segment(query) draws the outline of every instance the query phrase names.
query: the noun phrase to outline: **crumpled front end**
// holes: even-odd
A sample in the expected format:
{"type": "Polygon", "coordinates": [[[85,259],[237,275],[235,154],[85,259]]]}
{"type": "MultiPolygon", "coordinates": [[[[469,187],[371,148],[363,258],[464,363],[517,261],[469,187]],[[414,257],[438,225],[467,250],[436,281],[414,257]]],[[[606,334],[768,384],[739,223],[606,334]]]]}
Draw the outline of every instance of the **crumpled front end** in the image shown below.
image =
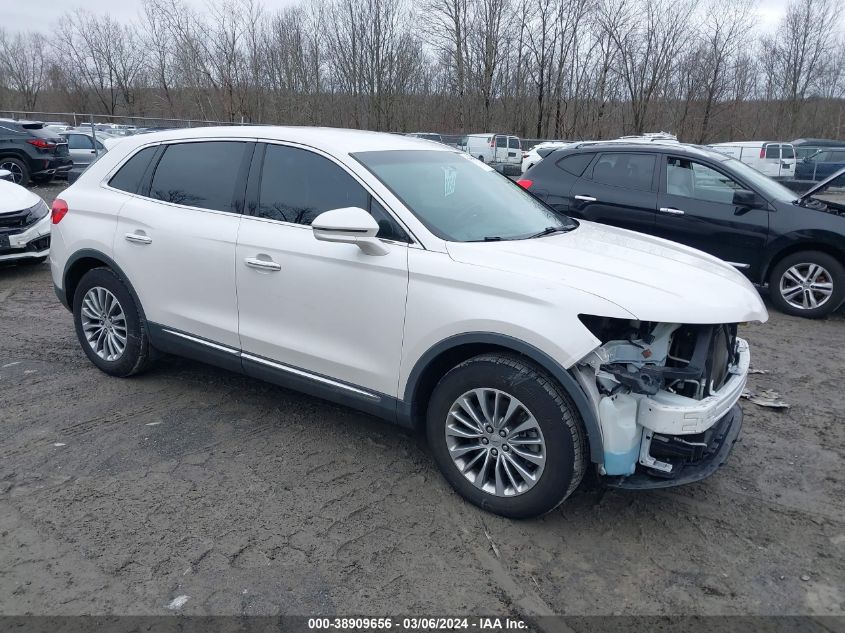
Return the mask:
{"type": "Polygon", "coordinates": [[[724,462],[739,434],[742,416],[737,404],[744,388],[750,363],[750,352],[747,342],[737,336],[737,324],[701,325],[644,322],[599,317],[581,316],[582,323],[603,343],[573,367],[576,377],[594,406],[601,427],[604,459],[599,472],[611,478],[609,483],[622,487],[667,487],[701,479],[711,474],[724,462]]]}

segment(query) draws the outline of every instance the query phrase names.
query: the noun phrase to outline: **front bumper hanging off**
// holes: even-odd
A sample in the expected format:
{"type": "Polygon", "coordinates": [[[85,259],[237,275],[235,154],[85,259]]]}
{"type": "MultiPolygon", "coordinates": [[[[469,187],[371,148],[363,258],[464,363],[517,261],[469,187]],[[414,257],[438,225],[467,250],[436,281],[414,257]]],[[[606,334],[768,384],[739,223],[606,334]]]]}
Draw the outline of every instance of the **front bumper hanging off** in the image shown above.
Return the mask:
{"type": "Polygon", "coordinates": [[[701,458],[694,462],[676,464],[671,475],[654,472],[639,472],[626,477],[605,477],[605,483],[610,487],[626,489],[652,489],[674,487],[702,480],[716,472],[727,460],[735,443],[738,441],[742,425],[743,416],[740,404],[735,404],[708,432],[708,439],[701,458]]]}

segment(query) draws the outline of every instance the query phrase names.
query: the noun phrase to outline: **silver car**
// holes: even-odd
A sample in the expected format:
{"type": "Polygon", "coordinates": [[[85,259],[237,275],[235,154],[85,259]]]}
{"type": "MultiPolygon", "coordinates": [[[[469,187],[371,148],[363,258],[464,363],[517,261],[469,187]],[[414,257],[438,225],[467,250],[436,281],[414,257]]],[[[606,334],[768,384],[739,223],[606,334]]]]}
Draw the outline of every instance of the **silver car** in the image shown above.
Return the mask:
{"type": "Polygon", "coordinates": [[[96,139],[90,131],[70,130],[62,133],[62,136],[67,139],[69,152],[70,156],[73,161],[75,167],[86,167],[92,163],[98,156],[108,151],[103,143],[104,137],[98,133],[96,139]]]}

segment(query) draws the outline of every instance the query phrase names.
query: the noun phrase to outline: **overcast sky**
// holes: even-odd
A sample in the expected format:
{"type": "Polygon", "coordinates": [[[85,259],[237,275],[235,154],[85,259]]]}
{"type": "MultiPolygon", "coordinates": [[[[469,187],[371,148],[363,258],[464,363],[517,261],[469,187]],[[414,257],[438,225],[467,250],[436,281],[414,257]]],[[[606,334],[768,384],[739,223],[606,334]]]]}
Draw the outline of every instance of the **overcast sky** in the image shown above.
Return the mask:
{"type": "MultiPolygon", "coordinates": [[[[24,30],[47,30],[53,21],[69,10],[76,8],[85,8],[95,13],[109,13],[113,17],[121,21],[130,21],[138,15],[141,4],[141,0],[68,0],[41,0],[25,2],[20,0],[5,0],[3,11],[4,20],[1,26],[11,31],[24,30]]],[[[788,0],[760,0],[758,5],[759,25],[762,30],[772,30],[782,15],[788,0]]],[[[274,11],[279,8],[296,2],[296,0],[263,0],[263,5],[269,10],[274,11]]],[[[205,2],[195,0],[193,4],[198,7],[204,6],[205,2]]]]}

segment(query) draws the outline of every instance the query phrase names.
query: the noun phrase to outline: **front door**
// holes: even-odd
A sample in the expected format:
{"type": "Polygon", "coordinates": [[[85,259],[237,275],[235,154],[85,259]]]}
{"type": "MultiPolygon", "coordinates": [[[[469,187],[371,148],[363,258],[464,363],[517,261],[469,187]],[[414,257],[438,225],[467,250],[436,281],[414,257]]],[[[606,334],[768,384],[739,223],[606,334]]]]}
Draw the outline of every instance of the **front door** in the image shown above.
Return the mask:
{"type": "Polygon", "coordinates": [[[570,189],[570,195],[568,215],[646,233],[652,233],[654,229],[657,198],[654,175],[658,155],[629,152],[603,152],[597,157],[570,189]]]}
{"type": "Polygon", "coordinates": [[[332,159],[307,149],[268,143],[262,162],[252,170],[250,204],[239,231],[235,264],[238,284],[239,329],[246,372],[268,379],[267,369],[323,383],[354,397],[364,391],[396,397],[408,280],[408,247],[393,220],[355,178],[332,159]],[[382,228],[378,236],[388,238],[389,253],[382,256],[368,255],[355,245],[316,241],[309,224],[323,211],[352,206],[370,210],[382,228]]]}
{"type": "Polygon", "coordinates": [[[758,269],[761,253],[768,237],[769,213],[764,202],[754,208],[734,204],[734,192],[747,188],[714,166],[685,158],[668,156],[663,159],[658,208],[657,235],[697,248],[723,259],[749,274],[755,274],[758,269]]]}

